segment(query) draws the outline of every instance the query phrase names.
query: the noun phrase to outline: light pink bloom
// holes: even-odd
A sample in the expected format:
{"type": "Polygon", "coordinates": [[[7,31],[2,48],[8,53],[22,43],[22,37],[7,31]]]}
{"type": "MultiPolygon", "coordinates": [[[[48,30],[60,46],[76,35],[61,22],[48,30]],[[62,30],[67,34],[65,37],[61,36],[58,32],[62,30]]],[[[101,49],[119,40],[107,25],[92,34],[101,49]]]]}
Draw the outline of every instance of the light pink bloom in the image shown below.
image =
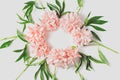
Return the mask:
{"type": "Polygon", "coordinates": [[[73,38],[75,42],[78,46],[81,46],[88,45],[92,39],[92,35],[90,30],[85,28],[85,27],[81,29],[75,29],[72,34],[73,36],[73,38]]]}
{"type": "Polygon", "coordinates": [[[60,19],[60,26],[67,32],[71,33],[74,29],[82,27],[83,23],[83,22],[80,16],[76,13],[71,13],[67,14],[60,19]]]}
{"type": "Polygon", "coordinates": [[[52,31],[56,30],[59,26],[59,19],[55,11],[45,11],[43,15],[43,18],[41,20],[41,25],[45,25],[43,26],[46,27],[48,31],[52,31]]]}
{"type": "Polygon", "coordinates": [[[51,50],[49,55],[47,57],[47,63],[52,65],[56,65],[55,66],[64,68],[75,65],[76,64],[74,64],[77,59],[81,57],[78,53],[78,49],[73,49],[70,48],[66,49],[53,49],[51,50]]]}
{"type": "Polygon", "coordinates": [[[43,55],[49,54],[47,53],[51,50],[50,49],[48,46],[46,41],[47,37],[47,32],[44,26],[40,26],[36,24],[32,27],[28,27],[28,32],[26,36],[26,40],[28,41],[30,46],[29,45],[29,49],[32,49],[29,51],[33,51],[31,52],[36,55],[38,57],[45,56],[43,55]]]}

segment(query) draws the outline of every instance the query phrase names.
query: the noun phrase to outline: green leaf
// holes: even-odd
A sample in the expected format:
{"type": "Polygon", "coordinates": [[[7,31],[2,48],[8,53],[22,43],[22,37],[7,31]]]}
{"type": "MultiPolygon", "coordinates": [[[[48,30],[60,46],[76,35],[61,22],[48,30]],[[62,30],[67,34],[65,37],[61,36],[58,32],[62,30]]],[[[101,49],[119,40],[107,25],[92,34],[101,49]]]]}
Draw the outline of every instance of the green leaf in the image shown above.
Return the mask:
{"type": "Polygon", "coordinates": [[[83,60],[81,59],[79,62],[79,64],[75,71],[76,72],[78,72],[80,68],[82,65],[83,60]]]}
{"type": "Polygon", "coordinates": [[[24,32],[26,28],[26,24],[24,24],[23,31],[24,32]]]}
{"type": "Polygon", "coordinates": [[[96,63],[101,63],[103,62],[99,60],[94,58],[91,56],[89,56],[89,59],[96,63]]]}
{"type": "Polygon", "coordinates": [[[98,20],[104,16],[95,16],[91,18],[90,18],[87,23],[87,27],[88,26],[93,23],[94,23],[98,20]]]}
{"type": "Polygon", "coordinates": [[[89,25],[91,26],[95,29],[99,31],[106,31],[106,30],[100,27],[93,25],[89,25]]]}
{"type": "Polygon", "coordinates": [[[23,51],[23,49],[20,49],[12,51],[18,53],[23,51]]]}
{"type": "Polygon", "coordinates": [[[59,0],[55,0],[56,3],[61,10],[61,2],[60,4],[59,0]]]}
{"type": "Polygon", "coordinates": [[[107,59],[104,55],[101,50],[98,50],[99,56],[103,63],[109,65],[109,63],[107,59]]]}
{"type": "Polygon", "coordinates": [[[29,42],[26,40],[25,40],[24,36],[18,29],[17,31],[17,35],[19,38],[20,39],[25,42],[29,42]]]}
{"type": "Polygon", "coordinates": [[[34,79],[37,80],[38,74],[40,73],[41,65],[40,67],[37,71],[34,76],[34,79]]]}
{"type": "Polygon", "coordinates": [[[10,40],[8,41],[3,43],[0,47],[0,49],[9,47],[12,43],[14,40],[10,40]]]}
{"type": "Polygon", "coordinates": [[[91,71],[89,70],[93,69],[91,65],[91,61],[90,61],[88,56],[86,56],[86,70],[87,70],[91,71]]]}
{"type": "Polygon", "coordinates": [[[19,15],[17,13],[18,18],[22,21],[26,22],[28,21],[24,19],[19,15]]]}
{"type": "Polygon", "coordinates": [[[85,19],[84,24],[86,26],[88,22],[88,20],[91,14],[91,13],[90,11],[88,15],[85,19]]]}
{"type": "Polygon", "coordinates": [[[65,9],[65,1],[63,1],[62,6],[61,13],[63,13],[65,9]]]}
{"type": "Polygon", "coordinates": [[[35,1],[29,1],[24,4],[32,5],[35,4],[35,1]]]}
{"type": "Polygon", "coordinates": [[[48,6],[50,10],[54,10],[59,11],[59,8],[55,5],[48,3],[47,2],[47,6],[48,6]]]}
{"type": "Polygon", "coordinates": [[[97,34],[93,31],[91,31],[93,36],[98,40],[101,41],[101,40],[97,34]]]}
{"type": "Polygon", "coordinates": [[[30,58],[28,52],[28,48],[26,44],[23,52],[18,58],[16,61],[17,62],[21,60],[22,59],[24,59],[24,63],[25,62],[30,58]]]}
{"type": "Polygon", "coordinates": [[[101,20],[97,20],[95,21],[91,24],[95,24],[102,25],[106,23],[107,23],[107,21],[101,20]]]}

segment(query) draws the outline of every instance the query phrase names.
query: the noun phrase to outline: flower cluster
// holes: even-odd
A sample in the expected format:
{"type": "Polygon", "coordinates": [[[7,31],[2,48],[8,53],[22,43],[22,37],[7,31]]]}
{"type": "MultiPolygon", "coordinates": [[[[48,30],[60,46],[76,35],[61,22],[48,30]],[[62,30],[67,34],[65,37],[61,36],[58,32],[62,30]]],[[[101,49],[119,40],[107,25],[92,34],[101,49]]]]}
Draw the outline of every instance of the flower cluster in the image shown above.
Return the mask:
{"type": "Polygon", "coordinates": [[[74,49],[71,48],[67,49],[57,49],[51,48],[47,41],[47,36],[49,33],[49,32],[57,30],[58,27],[61,27],[65,32],[70,33],[73,37],[74,41],[78,47],[81,46],[88,45],[92,38],[92,34],[91,34],[90,30],[87,29],[83,27],[84,28],[81,28],[83,24],[83,22],[80,16],[76,13],[71,13],[67,14],[64,16],[60,18],[59,19],[55,11],[47,11],[47,12],[45,11],[43,15],[43,17],[40,22],[40,25],[36,24],[32,27],[29,27],[28,34],[26,36],[26,40],[30,43],[30,47],[29,49],[33,51],[30,53],[34,53],[35,55],[35,56],[39,57],[39,58],[43,56],[47,58],[48,63],[54,65],[61,67],[65,67],[71,64],[74,64],[75,60],[75,59],[79,57],[80,59],[80,55],[78,53],[78,48],[74,49]]]}

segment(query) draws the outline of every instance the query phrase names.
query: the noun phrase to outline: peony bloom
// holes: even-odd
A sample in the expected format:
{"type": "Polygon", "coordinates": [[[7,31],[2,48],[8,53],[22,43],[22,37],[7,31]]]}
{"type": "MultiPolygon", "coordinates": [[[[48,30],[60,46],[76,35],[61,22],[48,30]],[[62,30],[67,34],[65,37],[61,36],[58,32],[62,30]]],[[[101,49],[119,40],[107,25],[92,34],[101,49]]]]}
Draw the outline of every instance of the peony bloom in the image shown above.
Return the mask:
{"type": "Polygon", "coordinates": [[[41,20],[41,25],[45,26],[46,27],[48,31],[52,31],[56,30],[59,26],[59,19],[55,11],[46,11],[45,13],[44,11],[43,18],[41,20]]]}
{"type": "Polygon", "coordinates": [[[26,36],[26,39],[29,43],[29,48],[31,52],[32,53],[36,56],[39,57],[43,56],[47,54],[48,54],[48,53],[50,49],[47,44],[46,40],[47,38],[47,33],[46,35],[47,32],[45,28],[45,27],[40,26],[36,24],[32,27],[29,27],[28,30],[28,32],[26,36]]]}
{"type": "Polygon", "coordinates": [[[69,48],[67,49],[53,49],[51,50],[49,55],[47,57],[47,63],[50,64],[54,65],[58,67],[67,68],[67,67],[75,65],[75,63],[74,65],[75,61],[81,57],[78,53],[78,49],[73,49],[69,48]]]}
{"type": "Polygon", "coordinates": [[[83,23],[83,21],[82,21],[80,16],[76,13],[70,13],[68,14],[67,14],[60,19],[60,26],[67,32],[71,33],[74,29],[82,27],[83,23]]]}
{"type": "Polygon", "coordinates": [[[78,46],[81,46],[88,45],[92,39],[92,35],[90,30],[85,28],[84,26],[82,29],[75,29],[72,34],[74,41],[78,46]]]}

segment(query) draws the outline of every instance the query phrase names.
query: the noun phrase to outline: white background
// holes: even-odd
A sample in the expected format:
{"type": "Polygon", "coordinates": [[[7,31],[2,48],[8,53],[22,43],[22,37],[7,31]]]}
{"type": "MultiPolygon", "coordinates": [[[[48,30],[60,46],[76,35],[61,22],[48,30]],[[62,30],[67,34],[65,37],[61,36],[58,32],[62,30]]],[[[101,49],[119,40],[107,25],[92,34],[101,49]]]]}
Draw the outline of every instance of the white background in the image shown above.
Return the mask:
{"type": "MultiPolygon", "coordinates": [[[[86,2],[82,11],[82,14],[87,15],[91,10],[93,16],[94,15],[99,15],[106,16],[103,18],[107,20],[110,22],[103,26],[103,27],[107,29],[107,32],[99,33],[100,37],[101,36],[103,43],[119,51],[120,51],[120,28],[119,22],[120,14],[119,8],[120,6],[120,1],[118,0],[86,0],[86,2]]],[[[18,19],[17,18],[16,13],[22,14],[21,8],[22,9],[24,5],[23,3],[27,0],[1,0],[0,3],[0,38],[13,35],[16,33],[16,29],[19,27],[23,27],[17,23],[18,19]]],[[[108,59],[110,63],[110,66],[95,64],[93,64],[94,68],[94,70],[90,72],[83,69],[84,70],[80,70],[87,79],[85,80],[119,80],[120,78],[119,76],[120,72],[120,56],[119,54],[117,55],[107,50],[102,48],[103,53],[104,52],[108,59]]],[[[18,54],[11,52],[15,49],[18,49],[23,47],[23,43],[18,40],[9,48],[1,50],[0,51],[0,80],[15,80],[16,76],[20,73],[25,66],[24,65],[22,62],[16,63],[15,62],[15,61],[19,54],[18,54]]],[[[74,73],[73,69],[68,70],[61,70],[63,69],[59,70],[58,71],[59,80],[79,80],[78,76],[74,73]]],[[[36,67],[32,67],[28,69],[28,71],[18,80],[34,80],[34,74],[37,69],[36,67]]],[[[77,7],[77,3],[75,2],[78,0],[66,0],[67,4],[67,10],[69,10],[76,11],[77,7]]],[[[97,51],[95,47],[93,48],[87,48],[86,52],[91,55],[98,57],[97,51]]],[[[48,1],[49,3],[50,1],[54,2],[54,0],[43,0],[44,3],[48,1]]],[[[66,44],[65,40],[61,42],[64,44],[65,42],[66,44]]],[[[34,15],[40,15],[36,12],[35,12],[36,14],[34,15]]],[[[57,45],[58,45],[56,41],[55,43],[57,45]]],[[[35,17],[38,18],[38,17],[39,16],[35,17]]],[[[61,38],[62,40],[62,37],[61,38]]]]}

